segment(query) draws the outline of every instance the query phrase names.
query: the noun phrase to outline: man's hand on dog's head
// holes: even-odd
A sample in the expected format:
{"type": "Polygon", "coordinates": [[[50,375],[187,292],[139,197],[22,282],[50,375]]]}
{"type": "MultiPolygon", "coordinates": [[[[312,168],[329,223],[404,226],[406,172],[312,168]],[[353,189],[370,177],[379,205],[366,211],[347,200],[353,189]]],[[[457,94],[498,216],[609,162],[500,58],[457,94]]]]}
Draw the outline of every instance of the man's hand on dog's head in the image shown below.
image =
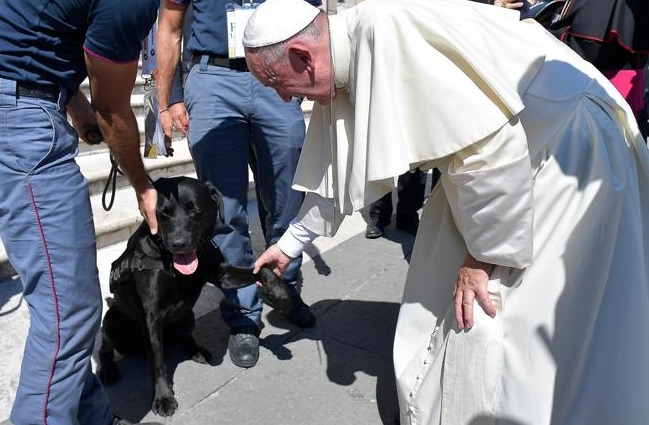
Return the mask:
{"type": "Polygon", "coordinates": [[[264,251],[256,261],[254,265],[254,269],[253,273],[258,274],[262,267],[266,267],[272,270],[276,275],[280,276],[286,270],[292,258],[288,256],[275,244],[264,251]]]}
{"type": "Polygon", "coordinates": [[[139,208],[141,214],[148,224],[151,234],[155,235],[158,230],[158,226],[156,214],[157,200],[157,190],[151,186],[141,191],[136,191],[138,200],[139,208]]]}

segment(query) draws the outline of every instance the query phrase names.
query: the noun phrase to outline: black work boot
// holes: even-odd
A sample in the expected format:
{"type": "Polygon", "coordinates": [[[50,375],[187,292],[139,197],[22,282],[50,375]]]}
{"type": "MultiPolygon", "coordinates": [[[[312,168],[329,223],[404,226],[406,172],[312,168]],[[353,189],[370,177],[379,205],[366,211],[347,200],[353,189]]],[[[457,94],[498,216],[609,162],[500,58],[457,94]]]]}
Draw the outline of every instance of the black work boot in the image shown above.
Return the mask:
{"type": "Polygon", "coordinates": [[[236,365],[243,368],[249,368],[253,366],[257,363],[259,356],[259,330],[257,326],[251,325],[247,326],[232,327],[228,345],[229,356],[232,362],[236,365]]]}

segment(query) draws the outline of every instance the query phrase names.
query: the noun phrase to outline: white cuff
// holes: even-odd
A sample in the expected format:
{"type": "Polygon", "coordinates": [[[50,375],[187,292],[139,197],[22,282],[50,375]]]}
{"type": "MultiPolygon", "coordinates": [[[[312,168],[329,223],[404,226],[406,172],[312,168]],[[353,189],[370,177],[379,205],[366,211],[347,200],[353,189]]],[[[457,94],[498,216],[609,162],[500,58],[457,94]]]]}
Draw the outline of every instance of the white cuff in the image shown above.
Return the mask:
{"type": "Polygon", "coordinates": [[[295,222],[290,224],[290,225],[286,231],[278,241],[277,245],[283,253],[292,258],[294,258],[300,255],[306,247],[316,239],[318,235],[308,229],[300,222],[295,222]]]}

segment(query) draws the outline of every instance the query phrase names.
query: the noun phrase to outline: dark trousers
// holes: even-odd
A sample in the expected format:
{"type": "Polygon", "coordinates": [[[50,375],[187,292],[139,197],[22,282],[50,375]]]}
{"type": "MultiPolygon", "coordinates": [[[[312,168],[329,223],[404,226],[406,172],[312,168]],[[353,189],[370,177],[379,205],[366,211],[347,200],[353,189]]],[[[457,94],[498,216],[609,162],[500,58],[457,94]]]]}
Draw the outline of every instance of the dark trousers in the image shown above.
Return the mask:
{"type": "MultiPolygon", "coordinates": [[[[417,211],[423,206],[425,196],[426,174],[418,169],[413,172],[407,172],[403,174],[398,178],[397,193],[397,211],[396,218],[397,222],[413,222],[418,221],[417,211]]],[[[370,205],[369,216],[371,220],[376,220],[379,225],[385,227],[390,223],[393,211],[392,200],[392,194],[388,193],[370,205]]],[[[433,181],[432,186],[434,186],[440,173],[435,169],[433,175],[433,181]]]]}
{"type": "MultiPolygon", "coordinates": [[[[279,239],[298,212],[303,199],[303,193],[295,191],[291,187],[305,135],[304,117],[297,98],[288,103],[282,101],[273,89],[263,86],[249,72],[239,72],[207,63],[207,55],[191,68],[187,77],[184,95],[190,121],[188,139],[198,178],[203,181],[210,181],[223,195],[226,220],[233,232],[215,235],[214,239],[227,261],[238,266],[252,267],[254,258],[249,230],[248,197],[249,182],[248,165],[253,171],[259,211],[266,245],[270,246],[279,239]]],[[[257,324],[261,321],[262,302],[257,293],[256,284],[235,290],[223,290],[224,298],[221,304],[221,311],[226,322],[232,327],[257,324]]],[[[293,259],[282,277],[297,297],[299,276],[302,256],[293,259]]]]}

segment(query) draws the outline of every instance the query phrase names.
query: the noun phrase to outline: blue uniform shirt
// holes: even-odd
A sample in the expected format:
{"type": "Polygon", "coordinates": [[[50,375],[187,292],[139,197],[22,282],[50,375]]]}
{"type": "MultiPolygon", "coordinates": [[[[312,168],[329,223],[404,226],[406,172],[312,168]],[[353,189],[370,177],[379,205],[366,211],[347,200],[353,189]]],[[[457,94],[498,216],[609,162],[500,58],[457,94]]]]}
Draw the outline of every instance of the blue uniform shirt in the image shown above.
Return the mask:
{"type": "MultiPolygon", "coordinates": [[[[187,5],[192,4],[193,10],[193,15],[192,32],[187,47],[193,54],[206,54],[227,57],[228,53],[228,40],[226,10],[226,4],[234,2],[241,5],[241,0],[169,0],[178,4],[187,5]]],[[[322,4],[320,0],[305,0],[315,6],[319,6],[322,4]]],[[[256,0],[259,4],[261,1],[256,0]]]]}
{"type": "Polygon", "coordinates": [[[138,59],[142,41],[147,35],[157,16],[159,0],[4,0],[0,0],[0,77],[22,82],[65,87],[71,92],[76,92],[79,85],[87,76],[83,51],[115,62],[130,62],[138,59]]]}

